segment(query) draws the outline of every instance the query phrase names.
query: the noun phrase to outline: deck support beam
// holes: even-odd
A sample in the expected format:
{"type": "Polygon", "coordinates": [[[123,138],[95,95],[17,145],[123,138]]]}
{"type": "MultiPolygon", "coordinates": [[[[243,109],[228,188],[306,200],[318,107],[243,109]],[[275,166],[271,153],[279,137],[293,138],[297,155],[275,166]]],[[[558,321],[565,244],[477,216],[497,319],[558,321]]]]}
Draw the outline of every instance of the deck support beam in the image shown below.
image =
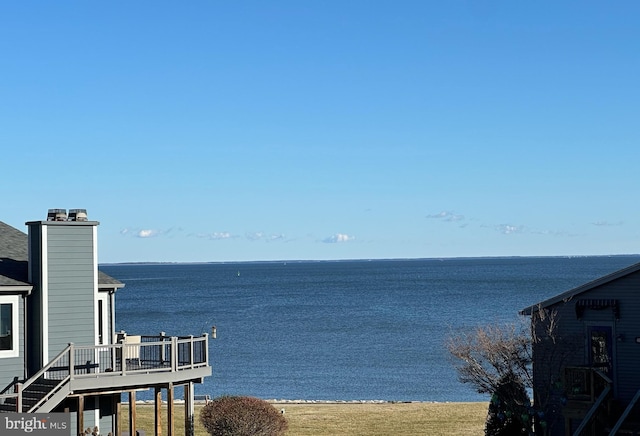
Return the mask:
{"type": "Polygon", "coordinates": [[[78,434],[80,434],[84,433],[85,428],[84,427],[84,415],[85,403],[85,399],[84,395],[82,395],[78,396],[77,420],[77,428],[78,434]]]}
{"type": "Polygon", "coordinates": [[[195,436],[194,421],[194,386],[193,382],[189,382],[184,385],[185,414],[185,436],[195,436]]]}
{"type": "Polygon", "coordinates": [[[113,434],[117,436],[122,436],[122,405],[121,398],[120,394],[113,394],[112,398],[113,404],[113,409],[112,409],[115,413],[115,417],[113,417],[114,423],[114,430],[113,434]]]}
{"type": "Polygon", "coordinates": [[[175,436],[174,415],[174,387],[172,383],[169,383],[167,387],[167,436],[175,436]]]}
{"type": "Polygon", "coordinates": [[[136,425],[137,427],[136,420],[137,416],[136,405],[136,391],[130,391],[129,394],[129,435],[136,435],[136,425]]]}
{"type": "Polygon", "coordinates": [[[155,392],[154,410],[155,422],[155,436],[162,436],[162,420],[161,415],[162,415],[161,411],[162,405],[162,391],[161,387],[157,386],[154,388],[155,392]]]}

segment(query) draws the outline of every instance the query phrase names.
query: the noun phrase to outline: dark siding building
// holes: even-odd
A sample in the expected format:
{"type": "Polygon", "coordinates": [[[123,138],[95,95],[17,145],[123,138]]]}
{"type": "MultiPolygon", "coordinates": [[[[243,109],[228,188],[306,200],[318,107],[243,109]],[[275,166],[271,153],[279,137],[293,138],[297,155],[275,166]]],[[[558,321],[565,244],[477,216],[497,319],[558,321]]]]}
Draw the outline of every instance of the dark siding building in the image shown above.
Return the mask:
{"type": "Polygon", "coordinates": [[[640,391],[640,263],[605,276],[527,308],[521,313],[531,316],[533,337],[534,399],[545,414],[543,419],[546,425],[547,434],[556,435],[573,434],[579,430],[583,434],[606,435],[613,431],[640,431],[637,402],[640,391]]]}

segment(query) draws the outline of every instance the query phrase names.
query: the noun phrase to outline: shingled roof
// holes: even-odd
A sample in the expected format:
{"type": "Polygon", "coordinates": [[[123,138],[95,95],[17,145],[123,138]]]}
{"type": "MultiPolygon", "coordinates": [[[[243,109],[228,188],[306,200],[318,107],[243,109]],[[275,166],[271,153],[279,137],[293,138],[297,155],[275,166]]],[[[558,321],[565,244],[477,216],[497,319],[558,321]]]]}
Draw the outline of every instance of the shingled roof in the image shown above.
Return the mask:
{"type": "Polygon", "coordinates": [[[0,286],[31,286],[28,282],[28,262],[27,235],[4,222],[0,221],[0,286]]]}
{"type": "MultiPolygon", "coordinates": [[[[28,281],[28,235],[21,231],[1,221],[0,222],[0,287],[6,286],[15,287],[29,287],[32,285],[28,281]]],[[[111,288],[124,287],[123,283],[99,270],[98,272],[98,285],[111,288]]]]}

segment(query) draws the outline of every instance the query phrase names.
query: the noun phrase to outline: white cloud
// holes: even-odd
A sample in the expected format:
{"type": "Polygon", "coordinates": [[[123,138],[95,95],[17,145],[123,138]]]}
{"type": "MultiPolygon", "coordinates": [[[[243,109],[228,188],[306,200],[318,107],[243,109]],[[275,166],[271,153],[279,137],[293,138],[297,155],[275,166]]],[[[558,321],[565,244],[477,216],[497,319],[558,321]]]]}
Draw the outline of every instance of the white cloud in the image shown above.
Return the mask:
{"type": "Polygon", "coordinates": [[[426,216],[426,218],[435,219],[440,219],[447,222],[456,222],[461,221],[465,219],[464,215],[457,214],[449,211],[442,211],[436,214],[430,214],[426,216]]]}
{"type": "Polygon", "coordinates": [[[263,240],[267,242],[279,240],[284,240],[286,235],[276,233],[268,234],[261,232],[248,232],[244,235],[247,239],[252,241],[263,240]]]}
{"type": "Polygon", "coordinates": [[[127,236],[139,238],[149,238],[161,236],[172,236],[181,231],[183,229],[177,228],[170,228],[166,230],[160,229],[151,229],[129,228],[124,228],[119,231],[122,236],[127,236]]]}
{"type": "Polygon", "coordinates": [[[506,234],[511,234],[522,233],[526,230],[524,226],[517,226],[506,224],[496,225],[495,229],[501,233],[506,234]]]}
{"type": "Polygon", "coordinates": [[[281,240],[285,239],[285,235],[283,234],[272,234],[268,236],[267,241],[272,241],[281,240]]]}
{"type": "Polygon", "coordinates": [[[161,234],[162,232],[158,230],[152,229],[144,229],[138,231],[136,236],[140,238],[146,238],[155,237],[161,234]]]}
{"type": "Polygon", "coordinates": [[[448,214],[448,212],[443,211],[436,214],[430,214],[425,217],[429,218],[443,218],[447,216],[448,214]]]}
{"type": "MultiPolygon", "coordinates": [[[[275,233],[271,234],[267,234],[263,232],[248,232],[244,235],[247,240],[254,241],[263,240],[267,242],[279,240],[283,240],[286,238],[284,234],[279,234],[275,233]]],[[[192,236],[203,239],[216,240],[226,240],[237,239],[241,237],[239,235],[235,235],[230,232],[226,231],[221,232],[205,233],[192,234],[189,236],[192,236]]]]}
{"type": "Polygon", "coordinates": [[[247,239],[254,241],[262,239],[264,237],[264,233],[260,232],[247,232],[245,235],[247,239]]]}
{"type": "Polygon", "coordinates": [[[232,236],[231,233],[227,232],[216,232],[209,234],[203,236],[205,237],[212,240],[221,240],[233,238],[233,234],[232,236]]]}
{"type": "Polygon", "coordinates": [[[602,220],[591,223],[596,226],[606,227],[607,226],[619,226],[623,225],[623,222],[622,221],[616,222],[610,222],[602,220]]]}
{"type": "Polygon", "coordinates": [[[352,241],[356,239],[354,236],[347,235],[347,234],[338,233],[334,235],[324,239],[322,242],[327,243],[339,243],[348,242],[352,241]]]}

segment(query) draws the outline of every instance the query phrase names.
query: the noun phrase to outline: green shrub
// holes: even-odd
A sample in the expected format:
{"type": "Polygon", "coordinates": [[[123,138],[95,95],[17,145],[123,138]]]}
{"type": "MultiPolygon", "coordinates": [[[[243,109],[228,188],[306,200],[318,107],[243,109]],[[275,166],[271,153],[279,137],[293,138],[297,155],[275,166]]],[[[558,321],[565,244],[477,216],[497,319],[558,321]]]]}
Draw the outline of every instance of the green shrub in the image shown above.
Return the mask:
{"type": "Polygon", "coordinates": [[[204,406],[200,413],[200,421],[211,436],[280,436],[284,434],[288,427],[286,419],[277,409],[267,402],[258,398],[237,396],[223,396],[215,399],[204,406]]]}
{"type": "Polygon", "coordinates": [[[515,374],[506,374],[500,380],[498,388],[494,391],[489,406],[485,429],[485,436],[526,436],[530,434],[531,422],[529,413],[530,405],[529,399],[525,388],[520,379],[515,374]]]}

